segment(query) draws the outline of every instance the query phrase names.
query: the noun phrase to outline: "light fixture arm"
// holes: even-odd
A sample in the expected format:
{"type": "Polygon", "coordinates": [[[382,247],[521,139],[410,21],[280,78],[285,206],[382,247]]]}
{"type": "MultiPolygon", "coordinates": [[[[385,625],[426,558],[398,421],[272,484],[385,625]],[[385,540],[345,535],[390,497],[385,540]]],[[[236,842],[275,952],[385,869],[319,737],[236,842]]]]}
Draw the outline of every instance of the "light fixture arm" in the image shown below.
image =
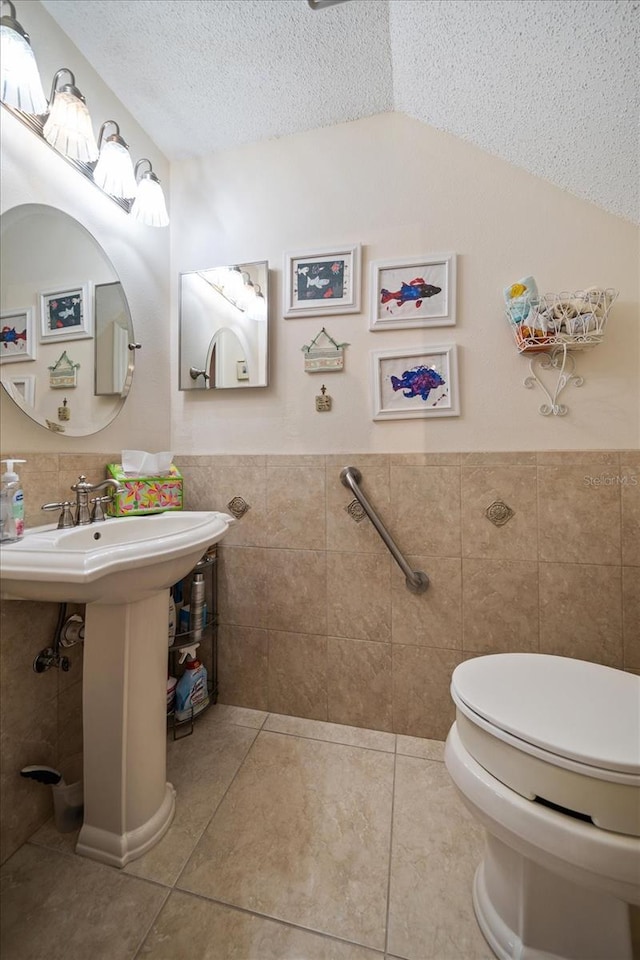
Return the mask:
{"type": "Polygon", "coordinates": [[[136,162],[134,170],[134,176],[139,183],[139,179],[151,179],[157,183],[160,183],[160,181],[153,171],[151,162],[146,158],[142,158],[136,162]],[[138,179],[138,171],[141,164],[146,163],[149,165],[149,170],[142,172],[138,179]]]}
{"type": "Polygon", "coordinates": [[[115,142],[127,149],[129,149],[129,145],[125,141],[120,134],[120,129],[118,123],[113,120],[107,120],[102,125],[99,132],[98,143],[98,148],[101,149],[103,138],[107,125],[112,124],[115,128],[115,132],[106,137],[106,142],[115,142]]]}
{"type": "Polygon", "coordinates": [[[30,43],[30,38],[20,23],[17,21],[15,8],[11,0],[2,0],[2,3],[7,5],[10,10],[10,16],[3,16],[0,20],[0,26],[6,26],[18,33],[28,43],[30,43]]]}
{"type": "Polygon", "coordinates": [[[69,93],[83,103],[86,103],[85,98],[80,91],[75,85],[75,77],[72,71],[67,68],[61,68],[55,74],[52,82],[51,93],[48,105],[52,104],[55,94],[59,92],[69,93]],[[57,85],[59,77],[65,73],[69,75],[71,82],[63,85],[59,89],[57,85]]]}

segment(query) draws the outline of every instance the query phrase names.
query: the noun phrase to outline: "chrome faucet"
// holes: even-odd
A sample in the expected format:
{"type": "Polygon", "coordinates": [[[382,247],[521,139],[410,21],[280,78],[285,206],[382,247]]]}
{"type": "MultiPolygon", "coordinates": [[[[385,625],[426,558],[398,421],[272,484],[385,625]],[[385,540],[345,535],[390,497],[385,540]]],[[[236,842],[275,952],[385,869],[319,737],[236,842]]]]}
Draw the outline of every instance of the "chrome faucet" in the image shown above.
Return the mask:
{"type": "Polygon", "coordinates": [[[58,528],[64,528],[106,520],[103,504],[110,501],[114,493],[122,492],[124,488],[118,481],[108,478],[96,484],[88,482],[86,476],[80,475],[77,482],[70,489],[76,493],[75,516],[72,510],[72,503],[68,501],[44,504],[41,509],[45,511],[50,511],[58,509],[62,511],[58,523],[58,528]],[[112,486],[112,491],[109,495],[92,499],[93,509],[89,508],[89,494],[98,492],[112,486]]]}

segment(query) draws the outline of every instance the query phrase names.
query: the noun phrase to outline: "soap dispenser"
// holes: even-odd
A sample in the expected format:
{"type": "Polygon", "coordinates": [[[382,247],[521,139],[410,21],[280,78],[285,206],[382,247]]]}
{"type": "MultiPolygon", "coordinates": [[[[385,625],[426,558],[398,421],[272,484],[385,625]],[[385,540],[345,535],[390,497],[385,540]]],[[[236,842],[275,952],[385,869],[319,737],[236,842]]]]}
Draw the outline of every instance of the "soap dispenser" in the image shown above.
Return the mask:
{"type": "Polygon", "coordinates": [[[21,539],[24,534],[24,498],[18,474],[14,470],[14,464],[27,462],[21,459],[12,458],[0,461],[6,464],[6,470],[1,477],[0,500],[0,542],[12,542],[21,539]]]}

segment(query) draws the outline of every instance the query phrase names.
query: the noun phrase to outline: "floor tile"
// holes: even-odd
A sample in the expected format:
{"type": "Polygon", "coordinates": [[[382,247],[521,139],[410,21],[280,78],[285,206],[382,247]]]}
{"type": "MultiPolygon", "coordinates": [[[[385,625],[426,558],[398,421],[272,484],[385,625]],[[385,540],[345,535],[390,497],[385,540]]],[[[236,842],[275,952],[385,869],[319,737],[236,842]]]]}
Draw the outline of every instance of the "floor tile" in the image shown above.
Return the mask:
{"type": "Polygon", "coordinates": [[[222,960],[335,960],[381,960],[381,954],[353,944],[337,940],[217,903],[210,902],[178,892],[173,892],[162,910],[139,955],[139,960],[222,960]]]}
{"type": "Polygon", "coordinates": [[[384,948],[394,756],[388,753],[262,731],[196,849],[178,883],[179,888],[249,909],[256,912],[378,949],[384,948]]]}
{"type": "Polygon", "coordinates": [[[1,868],[2,915],[3,919],[0,952],[4,960],[131,960],[168,894],[167,889],[128,876],[111,868],[80,857],[72,857],[27,843],[1,868]]]}
{"type": "Polygon", "coordinates": [[[268,714],[266,712],[248,708],[218,703],[207,710],[207,715],[211,720],[232,723],[257,729],[261,728],[268,714]]]}
{"type": "Polygon", "coordinates": [[[401,735],[397,735],[397,741],[396,750],[398,754],[436,761],[444,761],[444,742],[439,740],[433,740],[401,735]]]}
{"type": "Polygon", "coordinates": [[[296,717],[273,714],[269,714],[263,729],[269,731],[295,735],[312,739],[344,744],[389,752],[393,752],[395,744],[395,734],[321,721],[309,720],[296,717]]]}
{"type": "Polygon", "coordinates": [[[459,801],[443,764],[411,757],[397,756],[391,870],[388,950],[392,956],[412,960],[495,960],[480,932],[472,909],[472,883],[474,873],[483,853],[483,836],[459,801]]]}

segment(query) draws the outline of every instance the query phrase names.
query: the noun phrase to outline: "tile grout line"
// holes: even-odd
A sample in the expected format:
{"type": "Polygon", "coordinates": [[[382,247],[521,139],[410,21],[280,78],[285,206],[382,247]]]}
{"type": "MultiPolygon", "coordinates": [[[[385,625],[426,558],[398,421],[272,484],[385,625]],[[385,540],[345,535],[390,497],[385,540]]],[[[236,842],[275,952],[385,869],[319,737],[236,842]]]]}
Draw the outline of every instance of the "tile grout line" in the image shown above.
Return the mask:
{"type": "Polygon", "coordinates": [[[391,815],[389,841],[389,860],[386,897],[387,903],[385,923],[385,941],[384,954],[387,955],[389,951],[390,900],[391,888],[392,859],[393,855],[393,833],[395,806],[396,787],[397,753],[395,751],[394,756],[391,811],[391,815]]]}

